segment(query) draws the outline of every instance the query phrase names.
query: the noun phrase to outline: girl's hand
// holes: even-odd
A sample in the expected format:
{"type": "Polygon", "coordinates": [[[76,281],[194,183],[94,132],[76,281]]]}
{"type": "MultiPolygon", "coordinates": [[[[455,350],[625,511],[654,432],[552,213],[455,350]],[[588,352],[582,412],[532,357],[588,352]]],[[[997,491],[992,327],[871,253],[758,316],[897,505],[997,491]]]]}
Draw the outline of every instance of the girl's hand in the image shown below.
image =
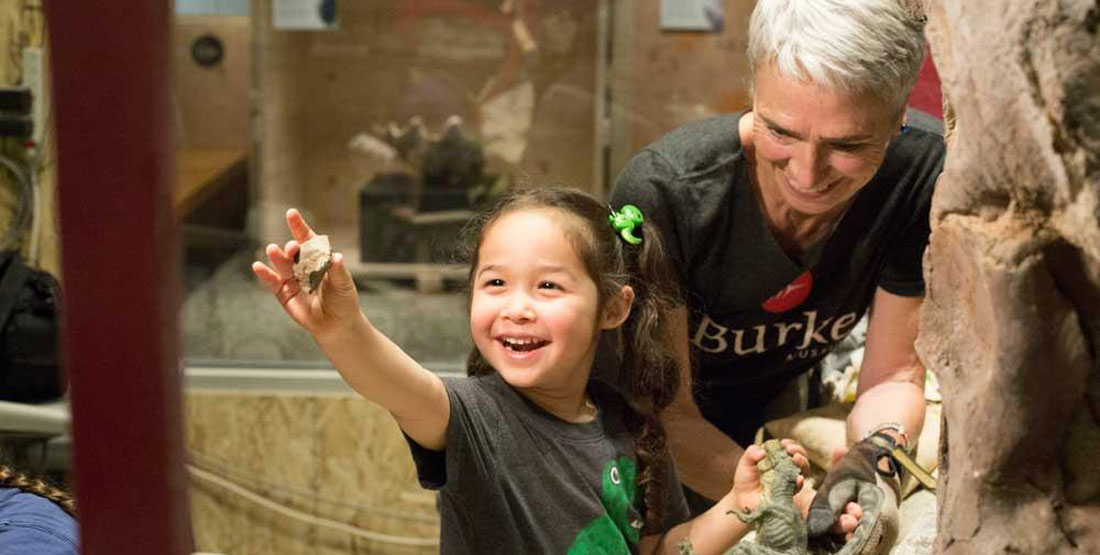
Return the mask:
{"type": "MultiPolygon", "coordinates": [[[[843,536],[846,542],[854,538],[854,532],[863,516],[863,509],[856,501],[850,501],[845,504],[843,509],[833,523],[828,532],[834,535],[843,536]]],[[[809,488],[805,488],[796,498],[796,502],[804,517],[808,517],[808,512],[817,493],[809,488]],[[809,495],[800,501],[799,497],[806,493],[806,490],[810,490],[809,495]]],[[[835,449],[831,457],[832,461],[831,468],[836,468],[849,450],[845,447],[835,449]]]]}
{"type": "MultiPolygon", "coordinates": [[[[735,473],[732,491],[736,500],[738,509],[752,511],[759,507],[761,488],[760,474],[756,464],[765,458],[766,454],[763,448],[754,444],[747,448],[738,463],[735,473]]],[[[800,473],[797,479],[797,487],[800,491],[804,484],[804,475],[809,469],[809,463],[805,449],[791,439],[785,439],[780,442],[785,446],[793,461],[800,469],[800,473]]],[[[800,507],[804,515],[806,510],[800,507]]]]}
{"type": "MultiPolygon", "coordinates": [[[[843,512],[839,515],[831,532],[840,536],[844,536],[846,541],[851,539],[855,530],[858,525],[863,513],[862,509],[858,503],[850,502],[846,504],[843,512]]],[[[808,512],[812,502],[817,493],[815,489],[806,484],[798,491],[794,497],[794,502],[804,519],[808,516],[808,512]]]]}
{"type": "Polygon", "coordinates": [[[312,238],[315,234],[296,209],[289,209],[286,215],[287,223],[294,239],[290,241],[282,248],[270,243],[265,249],[271,266],[258,261],[252,264],[252,270],[274,295],[291,318],[315,337],[320,337],[353,326],[362,315],[355,285],[340,253],[332,252],[332,263],[315,295],[301,289],[293,274],[294,259],[299,250],[299,244],[312,238]]]}
{"type": "MultiPolygon", "coordinates": [[[[761,489],[760,474],[756,464],[767,455],[761,446],[753,444],[747,448],[739,461],[735,474],[732,491],[739,510],[753,511],[759,506],[761,489]]],[[[793,461],[800,469],[794,501],[803,517],[807,516],[810,504],[816,493],[812,487],[805,487],[804,475],[809,472],[809,462],[805,448],[790,439],[784,439],[780,442],[785,446],[793,461]]],[[[862,508],[856,503],[848,503],[843,512],[838,518],[833,530],[837,534],[844,535],[846,540],[851,539],[862,515],[862,508]]]]}

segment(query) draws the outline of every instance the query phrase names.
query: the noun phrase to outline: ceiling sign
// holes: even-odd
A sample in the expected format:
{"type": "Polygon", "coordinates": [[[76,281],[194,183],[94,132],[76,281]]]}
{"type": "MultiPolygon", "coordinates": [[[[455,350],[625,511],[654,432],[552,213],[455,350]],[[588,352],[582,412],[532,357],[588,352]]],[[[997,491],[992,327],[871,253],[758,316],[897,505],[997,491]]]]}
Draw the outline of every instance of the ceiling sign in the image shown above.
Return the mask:
{"type": "Polygon", "coordinates": [[[725,9],[723,0],[661,0],[660,9],[660,26],[662,30],[704,31],[721,32],[724,25],[724,13],[725,9]]]}
{"type": "Polygon", "coordinates": [[[337,28],[337,0],[273,0],[273,11],[272,18],[274,28],[285,30],[332,30],[337,28]]]}

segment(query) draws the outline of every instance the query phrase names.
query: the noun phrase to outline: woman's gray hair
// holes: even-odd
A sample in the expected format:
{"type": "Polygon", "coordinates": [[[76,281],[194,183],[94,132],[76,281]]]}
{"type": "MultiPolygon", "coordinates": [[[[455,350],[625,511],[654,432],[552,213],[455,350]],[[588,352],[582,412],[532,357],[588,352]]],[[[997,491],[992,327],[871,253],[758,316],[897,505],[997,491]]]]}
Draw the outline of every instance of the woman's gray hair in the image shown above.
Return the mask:
{"type": "Polygon", "coordinates": [[[773,63],[781,75],[804,80],[858,94],[868,93],[902,109],[922,67],[924,51],[923,21],[904,6],[902,0],[758,0],[750,20],[748,54],[753,74],[761,67],[773,63]]]}

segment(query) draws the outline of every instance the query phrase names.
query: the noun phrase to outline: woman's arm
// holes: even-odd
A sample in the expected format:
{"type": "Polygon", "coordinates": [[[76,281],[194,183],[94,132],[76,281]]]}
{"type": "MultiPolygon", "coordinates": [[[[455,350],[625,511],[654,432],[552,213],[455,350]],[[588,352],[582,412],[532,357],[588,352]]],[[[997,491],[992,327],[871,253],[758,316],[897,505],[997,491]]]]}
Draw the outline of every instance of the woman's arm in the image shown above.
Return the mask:
{"type": "MultiPolygon", "coordinates": [[[[847,450],[834,453],[834,464],[820,486],[811,506],[807,520],[810,537],[836,532],[837,517],[847,502],[856,501],[854,492],[847,497],[834,495],[837,484],[867,483],[877,484],[885,480],[873,470],[879,464],[886,464],[877,457],[882,451],[864,440],[871,432],[880,431],[893,437],[900,444],[910,448],[922,429],[925,406],[923,390],[925,369],[917,357],[914,344],[919,330],[919,309],[923,298],[898,296],[879,288],[875,295],[857,393],[857,401],[847,420],[847,450]]],[[[862,511],[877,514],[883,509],[879,503],[862,507],[862,511]]]]}
{"type": "Polygon", "coordinates": [[[879,288],[874,298],[864,356],[860,371],[856,402],[848,418],[847,435],[849,445],[859,441],[873,430],[886,423],[899,424],[905,431],[909,442],[915,442],[923,425],[925,408],[924,393],[925,368],[917,356],[915,343],[919,330],[919,312],[923,297],[906,297],[895,295],[879,288]]]}
{"type": "Polygon", "coordinates": [[[687,312],[686,307],[679,307],[669,314],[666,336],[679,363],[681,374],[681,384],[675,400],[662,412],[661,418],[667,433],[669,449],[675,461],[681,480],[694,491],[714,500],[721,499],[730,491],[734,470],[744,451],[737,443],[704,418],[693,397],[693,378],[689,355],[687,312]]]}

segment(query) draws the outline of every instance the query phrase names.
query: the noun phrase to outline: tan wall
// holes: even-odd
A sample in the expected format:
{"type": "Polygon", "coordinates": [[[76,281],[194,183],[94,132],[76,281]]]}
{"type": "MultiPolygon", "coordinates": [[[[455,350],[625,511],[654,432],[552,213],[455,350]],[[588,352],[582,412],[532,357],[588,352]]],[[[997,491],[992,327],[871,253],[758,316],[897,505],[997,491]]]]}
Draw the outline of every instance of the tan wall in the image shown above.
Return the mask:
{"type": "Polygon", "coordinates": [[[745,0],[725,0],[725,27],[722,33],[671,31],[663,31],[659,28],[660,0],[617,0],[611,80],[613,104],[611,175],[615,174],[635,152],[678,125],[710,116],[745,109],[749,104],[749,68],[746,54],[748,18],[756,2],[745,0]]]}
{"type": "Polygon", "coordinates": [[[425,554],[438,552],[438,546],[402,546],[403,540],[438,543],[439,527],[434,494],[419,487],[407,445],[395,422],[386,411],[353,394],[279,394],[189,391],[186,400],[186,445],[192,465],[206,472],[191,478],[192,518],[196,550],[239,555],[425,554]],[[375,541],[306,522],[249,499],[233,485],[298,513],[344,524],[377,535],[375,541]]]}
{"type": "Polygon", "coordinates": [[[176,111],[176,146],[200,148],[248,148],[250,132],[250,89],[252,85],[252,61],[251,22],[249,17],[223,16],[177,15],[175,19],[175,35],[173,41],[173,56],[175,75],[173,106],[176,111]],[[192,43],[207,33],[221,39],[224,49],[224,58],[218,65],[208,68],[195,63],[191,55],[192,43]]]}

